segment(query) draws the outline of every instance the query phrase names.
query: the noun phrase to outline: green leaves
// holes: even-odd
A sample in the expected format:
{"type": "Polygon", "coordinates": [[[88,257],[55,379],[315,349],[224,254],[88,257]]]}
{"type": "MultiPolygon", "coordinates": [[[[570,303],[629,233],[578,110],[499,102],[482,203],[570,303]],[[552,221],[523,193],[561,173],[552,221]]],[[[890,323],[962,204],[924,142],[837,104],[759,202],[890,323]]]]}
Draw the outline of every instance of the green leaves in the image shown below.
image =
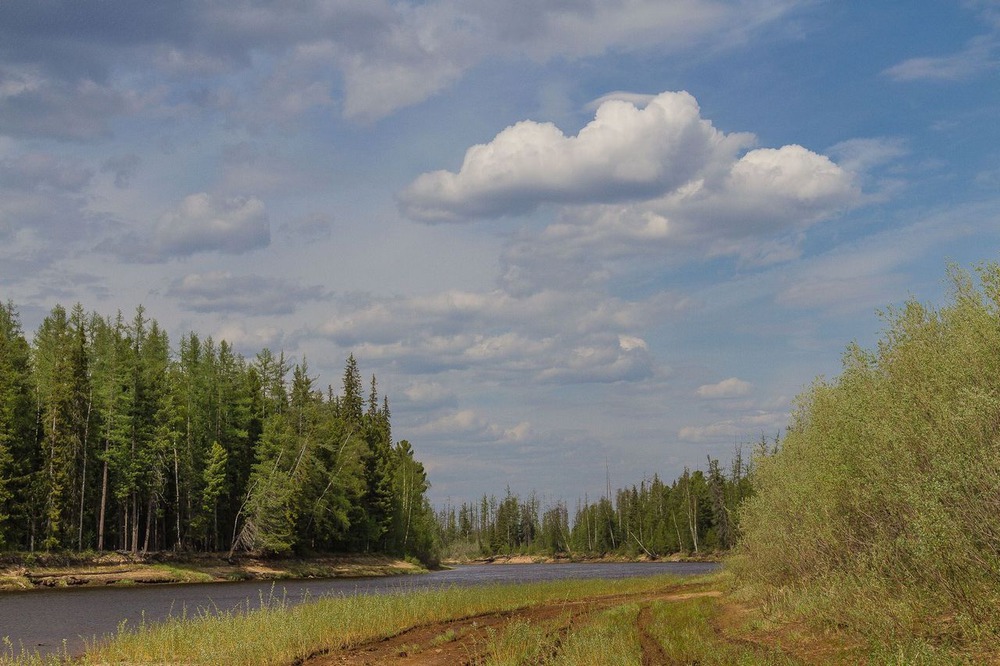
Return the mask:
{"type": "Polygon", "coordinates": [[[353,355],[346,362],[343,395],[316,391],[305,360],[294,366],[265,348],[250,364],[227,344],[191,333],[181,339],[174,357],[166,334],[141,306],[130,321],[85,314],[79,304],[69,313],[58,305],[43,322],[30,345],[24,337],[13,305],[0,306],[0,547],[111,548],[130,550],[247,548],[273,552],[300,550],[389,550],[435,557],[434,527],[425,499],[427,480],[409,445],[393,447],[387,397],[379,397],[374,376],[367,402],[362,396],[359,370],[353,355]]]}
{"type": "Polygon", "coordinates": [[[1000,598],[1000,313],[996,299],[1000,268],[995,264],[979,267],[980,288],[969,274],[952,268],[952,301],[938,310],[915,302],[885,311],[887,329],[873,352],[849,346],[841,375],[836,381],[815,383],[805,394],[780,451],[757,461],[756,492],[743,511],[743,539],[733,564],[741,579],[773,589],[792,588],[821,592],[841,584],[848,590],[858,581],[877,586],[863,611],[843,596],[825,610],[838,622],[846,618],[865,627],[873,616],[892,617],[902,607],[921,608],[938,615],[983,620],[998,630],[990,600],[1000,598]]]}

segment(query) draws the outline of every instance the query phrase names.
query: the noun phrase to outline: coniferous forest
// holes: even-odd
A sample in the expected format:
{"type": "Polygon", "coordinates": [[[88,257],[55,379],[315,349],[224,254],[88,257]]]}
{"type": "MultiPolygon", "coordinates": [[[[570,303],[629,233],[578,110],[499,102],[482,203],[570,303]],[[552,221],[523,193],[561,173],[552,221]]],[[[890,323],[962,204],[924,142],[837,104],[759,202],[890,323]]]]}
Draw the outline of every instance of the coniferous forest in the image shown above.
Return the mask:
{"type": "Polygon", "coordinates": [[[458,558],[516,554],[661,556],[677,553],[699,554],[732,548],[738,535],[738,505],[751,494],[750,467],[738,450],[727,470],[711,458],[706,471],[688,471],[668,485],[658,477],[598,498],[577,500],[572,517],[564,500],[545,507],[535,498],[482,496],[482,501],[433,509],[426,498],[429,481],[408,440],[393,441],[388,397],[379,395],[376,377],[364,380],[353,355],[346,360],[341,387],[318,388],[305,360],[295,364],[265,348],[248,361],[227,343],[189,333],[173,346],[162,328],[140,306],[130,320],[55,306],[29,341],[13,304],[0,305],[0,548],[7,550],[242,551],[270,554],[317,552],[379,552],[412,555],[433,562],[441,553],[458,558]]]}
{"type": "MultiPolygon", "coordinates": [[[[752,494],[751,465],[738,446],[727,470],[717,459],[707,458],[707,471],[687,469],[671,483],[664,483],[657,474],[637,485],[612,491],[609,482],[606,494],[594,500],[585,497],[576,501],[572,515],[567,504],[561,501],[543,506],[535,494],[523,499],[508,489],[502,498],[484,495],[479,502],[443,506],[436,512],[445,556],[455,558],[525,555],[584,557],[616,556],[657,558],[680,553],[697,556],[730,550],[739,537],[739,506],[752,494]]],[[[767,439],[761,438],[754,455],[765,455],[769,451],[767,439]]],[[[773,448],[780,446],[776,437],[773,448]]]]}
{"type": "Polygon", "coordinates": [[[317,387],[305,360],[295,364],[265,348],[249,361],[226,344],[190,333],[172,345],[163,329],[140,306],[130,320],[56,306],[28,342],[13,304],[0,305],[0,548],[9,550],[244,551],[277,554],[296,552],[385,552],[433,559],[436,540],[434,514],[425,496],[429,482],[408,441],[393,442],[388,398],[379,395],[376,378],[363,379],[353,355],[346,362],[340,389],[317,387]]]}

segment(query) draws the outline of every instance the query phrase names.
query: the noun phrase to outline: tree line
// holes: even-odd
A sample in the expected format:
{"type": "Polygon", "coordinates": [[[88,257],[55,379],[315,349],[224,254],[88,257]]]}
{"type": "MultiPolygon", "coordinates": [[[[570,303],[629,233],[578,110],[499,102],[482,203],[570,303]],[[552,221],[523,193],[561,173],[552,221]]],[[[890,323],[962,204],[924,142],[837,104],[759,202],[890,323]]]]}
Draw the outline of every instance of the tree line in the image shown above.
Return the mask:
{"type": "Polygon", "coordinates": [[[0,305],[0,549],[157,551],[161,550],[230,551],[244,549],[274,554],[309,551],[390,552],[434,559],[437,527],[425,494],[430,484],[408,441],[393,441],[388,398],[380,395],[374,375],[367,391],[353,354],[346,362],[340,391],[318,389],[305,360],[295,364],[266,348],[248,361],[227,343],[189,332],[173,350],[165,331],[139,306],[131,320],[85,312],[82,306],[53,308],[28,342],[14,304],[0,305]]]}
{"type": "MultiPolygon", "coordinates": [[[[734,546],[739,534],[739,506],[752,492],[750,463],[737,447],[728,469],[723,469],[718,460],[709,458],[706,471],[688,470],[668,485],[656,475],[638,485],[611,492],[610,482],[606,494],[593,501],[586,497],[576,502],[571,522],[567,503],[560,501],[543,508],[535,493],[523,499],[507,490],[502,498],[484,495],[479,501],[444,505],[436,514],[444,550],[452,557],[477,557],[513,554],[586,556],[617,555],[659,557],[677,553],[699,554],[727,550],[734,546]]],[[[758,447],[766,450],[769,444],[763,439],[758,447]]]]}

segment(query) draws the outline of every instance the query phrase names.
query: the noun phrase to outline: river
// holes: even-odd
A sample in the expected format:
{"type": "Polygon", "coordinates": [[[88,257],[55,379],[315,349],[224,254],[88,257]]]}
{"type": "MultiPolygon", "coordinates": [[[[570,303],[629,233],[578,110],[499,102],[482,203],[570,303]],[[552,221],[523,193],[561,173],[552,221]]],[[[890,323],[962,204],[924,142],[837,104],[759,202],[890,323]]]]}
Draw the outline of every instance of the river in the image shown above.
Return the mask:
{"type": "Polygon", "coordinates": [[[10,638],[15,654],[23,650],[45,654],[62,651],[64,645],[71,655],[81,653],[85,641],[114,634],[122,627],[136,627],[186,613],[187,617],[222,611],[254,609],[272,599],[295,603],[326,595],[378,594],[461,585],[595,578],[621,578],[662,574],[684,575],[705,573],[718,569],[717,563],[650,562],[646,563],[588,563],[487,565],[465,565],[449,570],[406,576],[348,579],[315,579],[272,582],[268,581],[103,588],[76,588],[0,593],[0,639],[10,638]]]}

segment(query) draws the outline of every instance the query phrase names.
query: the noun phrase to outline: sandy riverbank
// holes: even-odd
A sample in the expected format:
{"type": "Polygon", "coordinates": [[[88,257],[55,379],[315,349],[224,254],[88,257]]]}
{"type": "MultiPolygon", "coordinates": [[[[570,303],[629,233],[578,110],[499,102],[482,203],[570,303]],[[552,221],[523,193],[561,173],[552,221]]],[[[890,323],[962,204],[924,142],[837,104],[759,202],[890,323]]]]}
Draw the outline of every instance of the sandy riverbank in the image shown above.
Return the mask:
{"type": "Polygon", "coordinates": [[[678,554],[674,554],[660,558],[651,558],[647,556],[631,557],[616,555],[597,556],[593,557],[566,556],[524,555],[499,555],[491,557],[457,560],[445,560],[442,564],[449,565],[474,564],[548,564],[571,563],[614,563],[657,562],[722,562],[722,556],[717,554],[708,554],[696,556],[689,556],[678,554]]]}
{"type": "Polygon", "coordinates": [[[426,569],[407,561],[379,555],[326,555],[307,558],[257,558],[243,555],[228,559],[223,554],[190,554],[156,553],[141,555],[114,552],[99,554],[7,554],[0,556],[0,590],[6,591],[78,586],[121,586],[178,583],[199,583],[247,580],[267,580],[344,577],[381,576],[421,573],[426,569]]]}

